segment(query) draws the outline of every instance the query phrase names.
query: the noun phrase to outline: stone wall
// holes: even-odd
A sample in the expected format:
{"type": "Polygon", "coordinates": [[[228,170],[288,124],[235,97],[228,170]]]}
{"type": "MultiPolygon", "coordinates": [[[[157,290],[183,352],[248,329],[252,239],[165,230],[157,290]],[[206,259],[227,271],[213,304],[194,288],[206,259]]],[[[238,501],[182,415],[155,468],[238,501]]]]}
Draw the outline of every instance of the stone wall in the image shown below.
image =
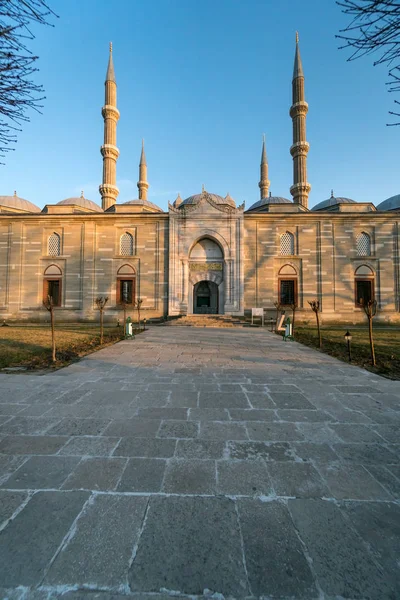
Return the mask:
{"type": "Polygon", "coordinates": [[[143,299],[142,309],[143,317],[161,317],[167,313],[168,257],[168,220],[167,215],[96,215],[62,216],[2,217],[0,223],[0,319],[15,319],[44,320],[48,316],[42,306],[44,273],[50,265],[57,265],[62,271],[62,298],[61,307],[57,309],[57,318],[62,321],[90,320],[96,319],[95,298],[100,295],[109,297],[106,313],[106,319],[118,319],[122,309],[116,304],[117,274],[120,267],[126,264],[132,266],[136,274],[136,296],[143,299]],[[121,256],[119,241],[124,232],[130,232],[134,239],[133,256],[121,256]],[[61,236],[61,256],[48,256],[47,239],[54,231],[61,236]]]}
{"type": "Polygon", "coordinates": [[[374,287],[379,311],[377,319],[384,321],[399,321],[399,245],[398,222],[391,215],[379,213],[359,214],[275,214],[245,215],[244,267],[245,293],[244,300],[245,308],[262,307],[269,309],[271,316],[275,314],[274,302],[278,299],[279,270],[285,265],[290,265],[297,271],[298,289],[298,318],[306,320],[315,318],[308,304],[309,300],[320,299],[322,321],[362,322],[366,319],[363,311],[355,305],[355,273],[358,267],[366,265],[374,272],[374,287]],[[282,256],[280,249],[280,236],[289,230],[294,236],[295,251],[293,255],[282,256]],[[357,235],[362,232],[369,233],[371,240],[371,256],[357,256],[357,235]]]}
{"type": "Polygon", "coordinates": [[[116,298],[118,269],[124,265],[131,265],[136,273],[136,296],[143,299],[143,317],[150,318],[191,312],[192,297],[190,291],[197,280],[219,278],[225,314],[239,314],[254,307],[264,307],[274,317],[281,268],[289,266],[296,271],[299,309],[296,316],[300,320],[315,320],[307,302],[316,298],[321,302],[321,320],[351,323],[366,321],[363,311],[355,305],[355,273],[358,267],[365,265],[373,272],[374,285],[379,311],[377,320],[400,322],[399,227],[395,215],[386,213],[343,214],[285,213],[243,214],[239,209],[224,213],[205,204],[184,216],[177,212],[147,214],[1,215],[0,220],[0,319],[46,320],[48,316],[42,305],[44,272],[49,266],[56,265],[62,270],[62,306],[56,310],[59,321],[94,320],[98,318],[94,300],[98,295],[109,296],[106,314],[108,320],[116,320],[123,314],[116,298]],[[190,268],[190,250],[203,235],[218,242],[223,251],[221,270],[205,277],[190,268]],[[127,231],[134,237],[134,256],[120,256],[119,237],[127,231]],[[371,256],[357,256],[357,235],[362,232],[369,233],[371,240],[371,256]],[[47,239],[54,231],[61,236],[61,256],[47,256],[47,239]],[[286,231],[294,235],[294,254],[281,256],[280,238],[286,231]]]}

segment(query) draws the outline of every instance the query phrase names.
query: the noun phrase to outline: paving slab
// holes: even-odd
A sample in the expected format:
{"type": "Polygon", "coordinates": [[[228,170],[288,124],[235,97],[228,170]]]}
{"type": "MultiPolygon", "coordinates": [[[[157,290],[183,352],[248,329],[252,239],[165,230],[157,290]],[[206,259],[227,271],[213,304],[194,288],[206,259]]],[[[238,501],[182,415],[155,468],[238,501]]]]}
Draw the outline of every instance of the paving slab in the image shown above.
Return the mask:
{"type": "Polygon", "coordinates": [[[321,500],[297,499],[288,501],[288,507],[301,539],[307,548],[319,585],[324,593],[333,597],[350,598],[367,598],[373,600],[395,598],[393,586],[387,579],[364,542],[346,520],[337,506],[331,502],[321,500]]]}
{"type": "Polygon", "coordinates": [[[58,455],[83,456],[110,456],[113,452],[120,440],[120,438],[112,437],[86,437],[80,436],[71,438],[60,450],[58,455]]]}
{"type": "Polygon", "coordinates": [[[198,440],[180,439],[177,443],[175,455],[177,458],[198,459],[222,459],[224,455],[226,446],[225,441],[215,440],[204,440],[196,439],[198,440]]]}
{"type": "Polygon", "coordinates": [[[28,460],[13,473],[1,486],[10,489],[58,489],[81,460],[77,457],[41,456],[31,456],[28,460]]]}
{"type": "Polygon", "coordinates": [[[368,546],[378,564],[379,564],[385,575],[386,581],[390,583],[394,591],[394,597],[400,597],[399,559],[400,553],[400,506],[394,503],[372,502],[366,503],[362,502],[345,502],[344,509],[358,533],[368,546]]]}
{"type": "Polygon", "coordinates": [[[72,436],[85,435],[83,436],[92,435],[100,435],[110,423],[110,420],[106,419],[78,418],[64,418],[48,430],[49,435],[63,435],[72,436]]]}
{"type": "Polygon", "coordinates": [[[96,495],[80,515],[76,523],[73,535],[66,543],[52,565],[45,579],[45,585],[94,585],[106,587],[126,585],[130,563],[132,556],[132,549],[138,540],[148,501],[145,497],[96,495]],[[103,543],[106,538],[107,544],[103,543]]]}
{"type": "Polygon", "coordinates": [[[117,490],[120,492],[136,492],[151,493],[160,492],[165,470],[166,461],[161,459],[139,458],[129,458],[118,484],[117,490]]]}
{"type": "Polygon", "coordinates": [[[150,458],[169,458],[174,455],[176,446],[177,440],[168,438],[162,439],[157,439],[133,437],[123,437],[113,452],[113,456],[150,458]]]}
{"type": "Polygon", "coordinates": [[[62,489],[69,490],[79,489],[108,491],[115,489],[126,466],[126,459],[122,458],[84,458],[80,461],[74,457],[79,463],[63,484],[62,489]]]}
{"type": "Polygon", "coordinates": [[[310,464],[293,462],[269,462],[268,469],[276,495],[281,496],[305,498],[324,497],[329,495],[328,487],[314,467],[310,464]]]}
{"type": "Polygon", "coordinates": [[[248,577],[252,594],[258,597],[265,596],[276,598],[288,597],[301,598],[308,600],[319,596],[315,586],[314,579],[300,541],[297,535],[287,508],[283,503],[275,501],[265,502],[255,499],[240,499],[238,504],[248,577]]]}
{"type": "Polygon", "coordinates": [[[264,495],[267,496],[273,492],[271,481],[265,461],[259,460],[249,461],[245,460],[227,461],[217,461],[217,490],[219,494],[233,495],[256,496],[264,495]]]}
{"type": "Polygon", "coordinates": [[[215,494],[216,490],[216,468],[214,460],[184,459],[175,459],[168,462],[166,469],[162,490],[167,493],[182,494],[215,494]]]}
{"type": "Polygon", "coordinates": [[[160,426],[158,432],[158,436],[164,438],[196,438],[198,435],[199,426],[197,422],[176,421],[170,420],[172,421],[163,421],[160,426]]]}
{"type": "Polygon", "coordinates": [[[243,559],[240,531],[234,502],[226,498],[210,497],[163,497],[165,498],[151,498],[146,522],[138,549],[130,570],[129,581],[132,592],[158,592],[163,589],[170,590],[178,590],[182,594],[203,594],[205,588],[226,596],[241,598],[247,596],[249,591],[243,559]],[[169,526],[172,520],[175,527],[169,526]]]}
{"type": "Polygon", "coordinates": [[[28,497],[27,493],[0,490],[0,528],[4,528],[4,522],[12,517],[15,511],[25,502],[28,497]]]}
{"type": "Polygon", "coordinates": [[[68,442],[69,438],[68,436],[40,436],[42,435],[33,436],[29,435],[21,436],[10,435],[0,441],[0,454],[27,455],[32,455],[41,454],[48,455],[55,454],[68,442]]]}
{"type": "Polygon", "coordinates": [[[64,493],[50,491],[48,492],[39,492],[32,497],[24,509],[16,516],[0,534],[0,580],[5,587],[30,586],[39,584],[45,575],[45,569],[59,547],[64,537],[70,529],[75,519],[81,511],[89,496],[86,492],[64,493]]]}

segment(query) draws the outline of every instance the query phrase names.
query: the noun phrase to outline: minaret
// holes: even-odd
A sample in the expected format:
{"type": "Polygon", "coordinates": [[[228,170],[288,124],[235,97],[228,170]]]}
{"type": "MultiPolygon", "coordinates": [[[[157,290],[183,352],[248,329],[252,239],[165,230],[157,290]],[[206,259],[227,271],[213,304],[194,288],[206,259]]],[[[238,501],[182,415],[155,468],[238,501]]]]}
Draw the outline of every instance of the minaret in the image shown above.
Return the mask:
{"type": "Polygon", "coordinates": [[[307,154],[309,150],[309,145],[306,139],[306,117],[308,110],[308,105],[305,100],[304,85],[304,75],[301,60],[298,41],[298,34],[296,31],[296,47],[292,85],[292,105],[289,112],[293,122],[293,143],[290,149],[290,152],[293,158],[293,184],[290,189],[294,203],[300,204],[306,208],[308,207],[308,196],[312,186],[307,181],[307,154]]]}
{"type": "Polygon", "coordinates": [[[102,185],[98,186],[102,199],[102,208],[105,210],[115,204],[119,191],[116,185],[116,162],[119,155],[119,151],[116,145],[117,122],[120,116],[117,106],[117,87],[115,77],[112,55],[112,43],[110,43],[110,50],[109,59],[105,83],[105,104],[102,109],[102,114],[104,121],[104,143],[101,147],[101,153],[103,157],[103,174],[102,185]]]}
{"type": "Polygon", "coordinates": [[[266,152],[265,135],[264,133],[263,140],[262,151],[260,169],[260,179],[259,183],[260,193],[260,198],[262,199],[268,197],[268,194],[270,183],[268,179],[268,164],[266,152]]]}
{"type": "Polygon", "coordinates": [[[142,140],[142,148],[140,161],[139,166],[139,182],[138,180],[137,185],[139,192],[139,199],[147,200],[147,192],[149,185],[147,181],[147,166],[145,153],[144,146],[144,140],[142,140]]]}

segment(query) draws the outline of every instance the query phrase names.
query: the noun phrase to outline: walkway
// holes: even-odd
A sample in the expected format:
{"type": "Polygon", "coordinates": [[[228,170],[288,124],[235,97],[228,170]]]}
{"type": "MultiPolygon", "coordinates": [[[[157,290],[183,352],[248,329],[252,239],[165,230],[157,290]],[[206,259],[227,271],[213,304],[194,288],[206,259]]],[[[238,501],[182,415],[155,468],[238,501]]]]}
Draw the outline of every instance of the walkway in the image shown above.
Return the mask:
{"type": "Polygon", "coordinates": [[[74,365],[47,376],[0,375],[0,577],[0,597],[13,599],[120,600],[130,594],[138,600],[159,600],[173,594],[212,597],[302,599],[400,599],[400,453],[400,382],[391,382],[294,343],[285,343],[273,334],[259,329],[208,329],[157,327],[132,341],[125,341],[96,353],[74,365]]]}

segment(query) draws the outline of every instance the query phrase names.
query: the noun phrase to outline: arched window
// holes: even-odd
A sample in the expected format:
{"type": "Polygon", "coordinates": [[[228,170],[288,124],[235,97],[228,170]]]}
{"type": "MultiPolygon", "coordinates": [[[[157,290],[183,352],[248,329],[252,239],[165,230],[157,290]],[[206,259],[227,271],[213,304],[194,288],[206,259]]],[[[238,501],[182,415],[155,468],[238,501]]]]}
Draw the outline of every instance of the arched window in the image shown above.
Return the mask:
{"type": "Polygon", "coordinates": [[[134,268],[131,265],[125,264],[118,269],[117,277],[116,300],[117,304],[134,304],[135,301],[136,275],[134,268]]]}
{"type": "Polygon", "coordinates": [[[360,256],[370,256],[371,254],[371,239],[368,233],[362,232],[357,237],[357,255],[360,256]]]}
{"type": "Polygon", "coordinates": [[[280,254],[284,256],[287,255],[294,255],[294,236],[291,232],[287,232],[282,235],[281,234],[280,243],[280,254]]]}
{"type": "Polygon", "coordinates": [[[51,256],[60,256],[61,252],[61,239],[60,235],[54,232],[49,236],[48,241],[48,255],[51,256]]]}
{"type": "Polygon", "coordinates": [[[367,265],[361,265],[356,269],[355,274],[355,305],[358,307],[362,306],[362,303],[366,304],[370,300],[374,300],[374,280],[375,278],[373,270],[367,265]]]}
{"type": "Polygon", "coordinates": [[[55,306],[61,306],[62,302],[62,271],[57,265],[53,264],[47,267],[44,272],[43,289],[43,301],[47,301],[48,297],[52,298],[53,304],[55,306]]]}
{"type": "Polygon", "coordinates": [[[120,254],[123,256],[131,256],[135,253],[133,251],[134,248],[133,237],[130,233],[126,232],[120,237],[120,254]]]}
{"type": "Polygon", "coordinates": [[[278,277],[278,283],[279,303],[283,306],[289,306],[298,303],[298,282],[297,271],[292,265],[286,264],[280,269],[278,277]]]}

